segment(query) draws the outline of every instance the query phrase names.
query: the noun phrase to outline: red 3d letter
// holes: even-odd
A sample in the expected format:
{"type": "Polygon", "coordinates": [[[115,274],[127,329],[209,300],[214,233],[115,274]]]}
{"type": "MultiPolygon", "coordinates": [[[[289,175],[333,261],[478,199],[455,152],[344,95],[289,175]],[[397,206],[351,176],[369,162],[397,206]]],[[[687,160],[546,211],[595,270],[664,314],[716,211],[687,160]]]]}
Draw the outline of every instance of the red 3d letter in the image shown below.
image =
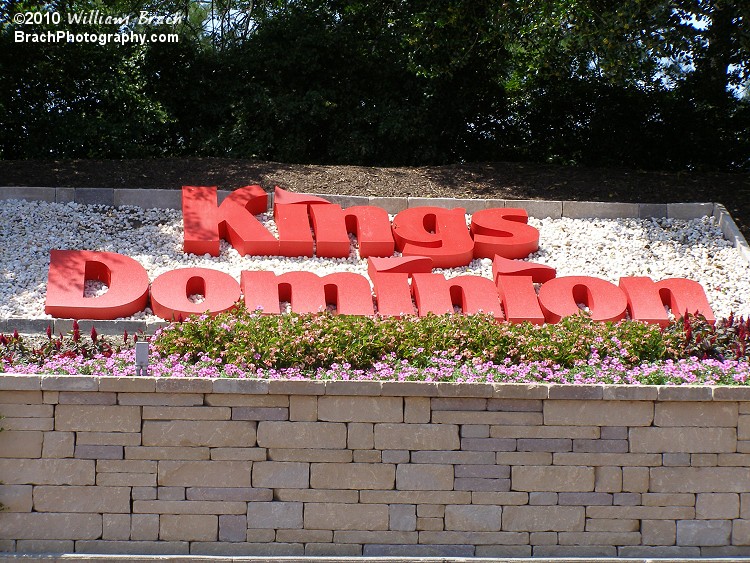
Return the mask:
{"type": "Polygon", "coordinates": [[[492,314],[497,321],[504,319],[496,288],[492,281],[484,277],[467,275],[455,277],[447,280],[440,274],[418,274],[412,274],[413,291],[420,317],[432,313],[437,314],[454,313],[454,305],[461,306],[465,314],[475,314],[481,312],[492,314]]]}
{"type": "Polygon", "coordinates": [[[137,262],[131,258],[116,253],[106,252],[66,250],[52,250],[50,254],[50,263],[45,308],[45,312],[53,316],[62,318],[106,320],[130,316],[144,309],[147,303],[149,282],[146,270],[137,262]],[[108,291],[101,296],[89,298],[84,297],[84,284],[86,280],[99,280],[109,287],[108,291]]]}
{"type": "Polygon", "coordinates": [[[273,272],[261,271],[243,271],[241,275],[241,287],[244,295],[245,305],[248,310],[260,309],[265,314],[280,314],[280,301],[290,301],[293,313],[311,313],[325,311],[327,303],[336,304],[337,314],[360,315],[374,315],[372,295],[369,282],[363,276],[352,273],[333,273],[321,278],[311,272],[290,272],[277,276],[273,272]]]}
{"type": "Polygon", "coordinates": [[[613,284],[598,278],[582,276],[571,276],[553,279],[542,285],[538,295],[539,303],[544,312],[547,322],[554,323],[560,322],[561,318],[580,313],[578,303],[582,303],[590,309],[592,319],[596,321],[618,321],[625,317],[627,306],[627,300],[623,291],[613,284]]]}
{"type": "Polygon", "coordinates": [[[695,313],[702,314],[710,324],[715,323],[715,318],[702,287],[699,283],[688,279],[676,278],[653,282],[649,277],[622,277],[619,283],[621,289],[625,292],[632,319],[666,326],[669,322],[669,318],[665,309],[665,305],[670,308],[675,317],[679,318],[689,313],[695,313]]]}
{"type": "Polygon", "coordinates": [[[396,215],[393,221],[393,232],[397,247],[404,256],[426,256],[432,258],[435,268],[450,268],[469,264],[472,258],[474,243],[466,227],[465,210],[460,208],[450,210],[434,207],[418,207],[405,210],[396,215]]]}
{"type": "Polygon", "coordinates": [[[527,224],[528,216],[526,210],[514,208],[492,208],[478,211],[472,215],[471,230],[474,240],[474,258],[492,258],[496,255],[511,259],[524,258],[538,249],[540,235],[537,229],[527,224]]]}
{"type": "Polygon", "coordinates": [[[184,236],[183,248],[186,253],[219,255],[219,238],[227,240],[241,255],[279,255],[279,242],[260,222],[254,215],[267,211],[267,193],[259,186],[247,186],[234,191],[222,202],[221,206],[217,206],[217,187],[203,187],[183,186],[182,193],[184,236]]]}
{"type": "Polygon", "coordinates": [[[215,315],[228,310],[232,308],[240,298],[240,290],[239,285],[233,277],[226,273],[220,271],[203,268],[184,268],[169,271],[159,276],[153,281],[151,289],[151,304],[154,314],[166,320],[178,320],[192,314],[200,314],[206,312],[215,315]],[[204,295],[204,300],[199,303],[192,303],[189,299],[189,295],[204,295]]]}
{"type": "Polygon", "coordinates": [[[316,242],[316,255],[322,257],[348,257],[350,250],[350,241],[347,233],[352,233],[357,236],[360,258],[374,256],[379,257],[392,256],[395,246],[388,214],[384,209],[372,206],[354,206],[344,210],[338,205],[310,205],[310,210],[316,242]]]}
{"type": "Polygon", "coordinates": [[[556,270],[546,265],[518,260],[512,260],[496,255],[493,260],[493,277],[497,286],[499,295],[508,321],[515,323],[527,322],[540,325],[545,323],[544,314],[540,308],[534,285],[534,283],[544,283],[556,277],[556,270]]]}

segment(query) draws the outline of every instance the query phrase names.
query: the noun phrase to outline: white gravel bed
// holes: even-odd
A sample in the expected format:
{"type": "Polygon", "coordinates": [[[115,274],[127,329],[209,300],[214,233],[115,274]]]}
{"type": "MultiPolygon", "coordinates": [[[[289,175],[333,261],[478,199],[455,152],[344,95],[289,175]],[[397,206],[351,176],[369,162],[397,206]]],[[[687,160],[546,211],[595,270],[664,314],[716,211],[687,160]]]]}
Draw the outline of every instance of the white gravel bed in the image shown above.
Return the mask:
{"type": "MultiPolygon", "coordinates": [[[[176,268],[195,266],[223,270],[239,280],[241,270],[269,270],[278,273],[299,270],[313,271],[321,275],[339,271],[350,271],[367,276],[367,264],[354,250],[348,259],[253,257],[242,257],[226,243],[222,242],[220,257],[185,255],[182,250],[182,213],[174,210],[98,206],[8,200],[0,203],[0,318],[52,318],[43,312],[50,249],[93,250],[115,252],[132,257],[145,267],[151,280],[160,274],[176,268]]],[[[723,236],[712,217],[690,220],[662,219],[530,219],[529,223],[540,230],[540,250],[527,259],[555,267],[559,276],[578,275],[596,276],[615,283],[623,276],[648,276],[657,281],[671,277],[685,277],[702,283],[717,318],[727,316],[730,312],[747,317],[750,313],[750,266],[723,236]]],[[[491,260],[473,260],[469,266],[448,270],[435,270],[450,276],[469,273],[491,278],[491,260]]],[[[142,320],[159,320],[147,310],[131,318],[142,320]]],[[[93,294],[107,290],[92,283],[87,291],[93,294]]],[[[272,214],[261,217],[273,231],[272,214]]]]}

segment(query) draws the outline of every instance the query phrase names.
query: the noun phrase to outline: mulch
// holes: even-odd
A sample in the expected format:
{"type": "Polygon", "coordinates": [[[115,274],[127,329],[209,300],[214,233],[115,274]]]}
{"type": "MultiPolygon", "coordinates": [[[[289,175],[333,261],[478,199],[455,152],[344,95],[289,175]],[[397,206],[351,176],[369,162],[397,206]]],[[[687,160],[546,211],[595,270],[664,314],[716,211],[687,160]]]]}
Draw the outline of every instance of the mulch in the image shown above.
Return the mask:
{"type": "Polygon", "coordinates": [[[746,237],[750,240],[750,173],[673,172],[602,168],[567,167],[550,164],[520,163],[477,163],[439,166],[384,168],[355,166],[291,164],[248,160],[212,158],[166,158],[130,160],[78,160],[60,161],[46,160],[0,161],[0,186],[15,186],[130,188],[157,188],[178,189],[183,185],[215,185],[222,189],[234,189],[243,185],[258,184],[269,190],[278,185],[290,191],[354,195],[600,201],[656,203],[715,201],[725,205],[746,237]]]}

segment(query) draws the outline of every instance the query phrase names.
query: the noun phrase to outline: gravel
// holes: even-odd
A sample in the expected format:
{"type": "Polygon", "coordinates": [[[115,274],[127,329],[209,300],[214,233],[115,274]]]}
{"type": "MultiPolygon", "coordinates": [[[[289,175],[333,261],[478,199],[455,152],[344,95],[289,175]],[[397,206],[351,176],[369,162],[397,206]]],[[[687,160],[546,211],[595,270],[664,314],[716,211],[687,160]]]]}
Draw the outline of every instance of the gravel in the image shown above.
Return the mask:
{"type": "MultiPolygon", "coordinates": [[[[202,267],[223,270],[239,280],[241,270],[269,270],[278,273],[308,269],[322,275],[343,270],[367,276],[367,263],[354,250],[348,259],[256,257],[242,257],[226,243],[222,242],[220,257],[187,255],[182,252],[182,213],[174,210],[37,202],[7,200],[0,202],[0,318],[46,319],[44,303],[50,249],[74,249],[116,252],[132,257],[145,267],[151,280],[160,274],[179,267],[202,267]]],[[[576,275],[596,276],[615,283],[623,276],[648,276],[656,281],[671,277],[685,277],[702,283],[717,318],[730,314],[750,315],[750,266],[723,236],[712,217],[689,220],[665,219],[530,219],[529,223],[540,230],[540,249],[527,259],[555,267],[559,276],[576,275]]],[[[470,273],[491,278],[491,260],[475,260],[466,267],[435,271],[451,276],[470,273]]],[[[102,294],[107,288],[92,282],[87,288],[88,295],[102,294]]],[[[145,320],[159,320],[147,310],[131,318],[145,320]]],[[[271,213],[259,217],[271,230],[275,230],[271,213]]]]}

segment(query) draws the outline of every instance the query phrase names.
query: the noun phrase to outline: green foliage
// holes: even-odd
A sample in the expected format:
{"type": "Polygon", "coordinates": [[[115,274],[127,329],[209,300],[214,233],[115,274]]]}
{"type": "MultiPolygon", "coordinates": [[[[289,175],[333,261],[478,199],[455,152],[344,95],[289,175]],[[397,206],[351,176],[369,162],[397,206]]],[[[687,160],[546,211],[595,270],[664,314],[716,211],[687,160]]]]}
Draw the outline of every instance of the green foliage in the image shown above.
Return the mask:
{"type": "Polygon", "coordinates": [[[290,162],[401,165],[515,159],[594,165],[622,165],[649,168],[745,169],[750,163],[750,97],[740,95],[750,85],[750,4],[739,0],[628,0],[607,3],[600,0],[440,0],[380,3],[357,0],[76,0],[41,2],[8,1],[0,21],[0,158],[132,157],[178,155],[250,157],[290,162]],[[179,43],[116,44],[64,43],[15,43],[14,32],[65,31],[107,33],[118,32],[117,25],[17,25],[12,15],[29,10],[56,11],[64,15],[99,10],[103,15],[184,14],[184,21],[177,26],[131,24],[126,31],[178,33],[179,43]]]}
{"type": "Polygon", "coordinates": [[[713,324],[709,323],[703,316],[689,315],[670,325],[666,330],[674,347],[674,355],[678,357],[696,357],[700,359],[735,360],[749,359],[750,355],[748,344],[750,337],[750,319],[738,318],[732,314],[729,318],[720,320],[713,324]]]}
{"type": "Polygon", "coordinates": [[[489,361],[500,363],[507,359],[513,362],[549,361],[564,367],[571,367],[595,354],[619,358],[626,366],[662,360],[673,346],[657,326],[637,322],[601,323],[581,315],[567,318],[558,324],[539,326],[528,324],[497,323],[488,315],[454,315],[396,318],[375,318],[355,316],[336,316],[326,313],[311,315],[260,315],[239,309],[213,317],[193,317],[185,322],[172,325],[155,337],[151,344],[163,356],[175,354],[194,364],[206,357],[249,368],[279,368],[294,367],[306,370],[346,363],[355,369],[367,369],[386,356],[420,368],[430,365],[436,352],[442,352],[455,359],[489,361]]]}

